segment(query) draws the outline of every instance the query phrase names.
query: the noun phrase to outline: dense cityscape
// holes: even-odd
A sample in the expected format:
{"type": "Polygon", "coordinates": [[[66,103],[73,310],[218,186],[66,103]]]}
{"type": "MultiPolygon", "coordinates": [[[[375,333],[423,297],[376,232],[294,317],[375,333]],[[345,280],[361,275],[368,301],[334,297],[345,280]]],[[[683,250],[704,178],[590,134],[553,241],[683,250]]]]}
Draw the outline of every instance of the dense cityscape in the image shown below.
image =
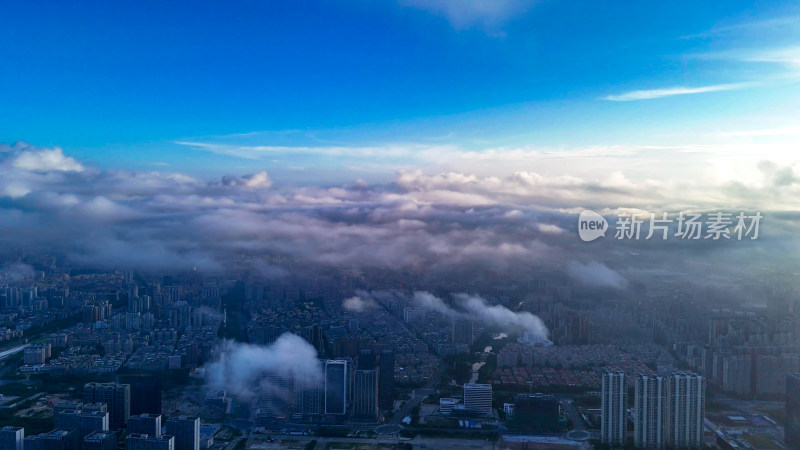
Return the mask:
{"type": "Polygon", "coordinates": [[[464,316],[433,294],[410,287],[395,290],[349,270],[311,277],[259,278],[242,272],[237,276],[204,276],[192,271],[154,277],[131,271],[81,272],[60,266],[55,256],[25,255],[7,266],[0,288],[3,330],[0,411],[5,426],[0,430],[2,449],[90,449],[307,448],[334,443],[348,446],[473,441],[480,446],[515,448],[595,448],[633,443],[638,448],[794,448],[798,415],[799,349],[795,303],[776,295],[765,308],[717,304],[711,295],[685,299],[680,310],[665,312],[658,307],[666,297],[682,295],[684,288],[673,279],[622,290],[598,291],[546,277],[496,293],[491,306],[517,316],[537,315],[550,332],[546,335],[497,321],[479,312],[464,316]],[[593,295],[603,298],[592,307],[585,302],[593,295]],[[626,332],[614,332],[624,320],[626,332]]]}

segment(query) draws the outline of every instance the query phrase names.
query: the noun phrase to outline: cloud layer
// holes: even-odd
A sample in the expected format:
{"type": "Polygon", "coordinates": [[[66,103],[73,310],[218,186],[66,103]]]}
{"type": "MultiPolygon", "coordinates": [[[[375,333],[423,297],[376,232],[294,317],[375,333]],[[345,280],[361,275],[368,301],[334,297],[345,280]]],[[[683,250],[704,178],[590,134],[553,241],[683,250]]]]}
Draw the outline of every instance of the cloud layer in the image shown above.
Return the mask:
{"type": "MultiPolygon", "coordinates": [[[[743,265],[768,263],[790,268],[795,262],[790,251],[760,259],[776,248],[796,248],[798,223],[796,163],[786,158],[730,160],[708,148],[653,149],[595,148],[563,154],[521,151],[466,153],[463,160],[531,162],[542,171],[518,170],[499,175],[480,175],[462,171],[424,172],[420,170],[398,172],[393,181],[376,184],[360,181],[338,186],[275,186],[268,173],[255,167],[249,175],[203,180],[180,173],[106,170],[91,167],[55,149],[41,149],[26,144],[0,145],[0,243],[5,249],[50,248],[71,265],[98,268],[139,270],[159,273],[196,269],[205,273],[220,273],[232,268],[234,261],[247,260],[255,276],[270,278],[283,277],[293,273],[342,268],[408,274],[419,280],[436,279],[452,275],[462,280],[526,280],[533,271],[552,270],[587,286],[624,288],[632,273],[644,264],[667,265],[687,258],[712,260],[720,252],[750,253],[743,265]],[[577,216],[586,207],[609,217],[624,209],[633,212],[729,209],[773,211],[762,231],[763,241],[734,248],[730,244],[617,242],[610,239],[590,245],[579,241],[575,232],[577,216]],[[671,171],[674,166],[683,177],[657,177],[659,170],[671,171]],[[639,170],[623,173],[617,169],[630,166],[633,157],[639,170]],[[644,155],[654,155],[651,166],[644,165],[644,155]],[[690,162],[714,161],[695,168],[690,162]]],[[[366,307],[358,296],[349,303],[352,308],[366,307]]]]}

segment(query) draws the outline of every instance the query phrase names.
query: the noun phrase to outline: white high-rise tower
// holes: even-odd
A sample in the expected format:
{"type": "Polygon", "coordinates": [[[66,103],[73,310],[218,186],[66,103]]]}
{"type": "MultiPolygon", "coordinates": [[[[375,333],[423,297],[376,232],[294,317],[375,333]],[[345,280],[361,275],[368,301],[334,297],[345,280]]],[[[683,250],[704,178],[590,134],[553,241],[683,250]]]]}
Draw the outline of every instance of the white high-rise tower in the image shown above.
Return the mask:
{"type": "Polygon", "coordinates": [[[627,388],[626,379],[624,373],[604,373],[602,380],[601,426],[601,442],[613,445],[624,445],[627,437],[626,431],[627,429],[626,417],[627,399],[627,388]]]}

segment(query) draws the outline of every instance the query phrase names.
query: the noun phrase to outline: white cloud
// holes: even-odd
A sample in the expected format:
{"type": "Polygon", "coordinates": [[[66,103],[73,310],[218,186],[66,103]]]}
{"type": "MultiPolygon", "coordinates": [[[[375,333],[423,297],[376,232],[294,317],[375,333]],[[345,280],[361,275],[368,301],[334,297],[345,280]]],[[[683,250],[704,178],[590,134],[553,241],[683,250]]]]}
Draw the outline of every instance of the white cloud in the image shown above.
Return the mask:
{"type": "Polygon", "coordinates": [[[547,340],[549,332],[542,320],[537,316],[525,311],[513,311],[502,305],[490,304],[482,297],[463,293],[453,294],[455,308],[448,305],[441,299],[426,291],[416,291],[413,296],[414,303],[420,307],[429,310],[454,318],[468,318],[476,320],[483,324],[507,331],[518,333],[528,332],[547,340]]]}
{"type": "Polygon", "coordinates": [[[404,158],[417,155],[424,152],[429,155],[439,154],[455,150],[450,146],[435,146],[415,144],[368,146],[286,146],[264,145],[243,145],[186,141],[177,141],[176,144],[182,145],[217,154],[255,160],[283,155],[293,156],[302,155],[315,155],[340,158],[344,157],[357,158],[371,158],[375,157],[388,158],[404,158]]]}
{"type": "Polygon", "coordinates": [[[773,49],[763,50],[744,55],[740,58],[745,61],[758,62],[785,64],[800,68],[800,46],[796,46],[794,47],[788,47],[773,49]]]}
{"type": "Polygon", "coordinates": [[[555,234],[561,234],[565,232],[565,230],[561,228],[556,225],[539,223],[537,226],[538,230],[544,233],[555,234]]]}
{"type": "Polygon", "coordinates": [[[248,176],[243,177],[244,185],[251,188],[267,188],[271,187],[272,183],[266,171],[262,171],[248,176]]]}
{"type": "Polygon", "coordinates": [[[572,261],[567,265],[567,272],[569,276],[575,280],[591,286],[616,288],[620,289],[626,287],[629,282],[617,272],[603,264],[595,261],[591,261],[587,263],[572,261]]]}
{"type": "Polygon", "coordinates": [[[359,293],[361,294],[345,299],[342,303],[342,307],[346,310],[351,312],[360,313],[377,307],[377,303],[372,299],[367,296],[363,293],[359,293]]]}
{"type": "Polygon", "coordinates": [[[219,350],[220,358],[216,361],[208,364],[205,374],[207,384],[212,388],[223,389],[244,399],[251,400],[261,388],[281,389],[274,381],[276,377],[286,382],[301,381],[300,385],[309,386],[318,385],[322,380],[322,368],[315,348],[301,337],[290,333],[284,333],[270,346],[262,346],[235,342],[227,339],[221,343],[219,350]]]}
{"type": "Polygon", "coordinates": [[[461,30],[477,27],[490,34],[502,35],[501,29],[503,25],[511,19],[527,12],[537,2],[530,0],[399,0],[402,5],[424,10],[442,16],[456,29],[461,30]]]}
{"type": "Polygon", "coordinates": [[[44,149],[36,151],[28,151],[21,153],[10,162],[14,167],[19,169],[38,172],[58,171],[69,172],[80,172],[84,170],[83,166],[73,158],[65,156],[60,148],[55,148],[51,149],[44,149]]]}
{"type": "MultiPolygon", "coordinates": [[[[522,276],[543,267],[564,271],[571,260],[607,262],[607,253],[580,256],[588,250],[571,231],[582,207],[605,213],[623,207],[656,212],[664,211],[729,209],[799,211],[800,184],[795,179],[800,170],[793,152],[777,154],[747,145],[739,149],[644,149],[579,152],[583,157],[534,159],[536,170],[483,175],[462,171],[399,173],[394,181],[377,184],[361,181],[340,186],[272,186],[267,172],[206,181],[172,173],[103,170],[87,167],[82,172],[40,172],[17,169],[11,162],[28,153],[39,153],[35,147],[0,151],[0,247],[36,245],[62,252],[73,265],[155,271],[191,269],[220,272],[245,255],[264,257],[263,264],[250,264],[250,270],[262,276],[283,277],[298,267],[307,272],[319,268],[346,267],[358,270],[397,270],[432,278],[467,269],[476,274],[501,272],[506,276],[522,276]],[[635,172],[621,172],[634,161],[635,172]]],[[[591,279],[596,267],[573,266],[572,273],[591,279]]]]}
{"type": "Polygon", "coordinates": [[[754,83],[731,83],[727,84],[723,84],[695,87],[676,87],[646,90],[637,90],[615,95],[606,96],[604,100],[620,102],[645,100],[662,98],[679,95],[686,95],[713,92],[735,90],[752,87],[754,83]]]}
{"type": "Polygon", "coordinates": [[[736,36],[755,36],[762,37],[767,33],[773,33],[783,35],[796,33],[798,20],[800,22],[800,16],[794,15],[775,17],[752,21],[715,26],[710,30],[690,35],[682,36],[682,39],[728,38],[736,36]]]}
{"type": "Polygon", "coordinates": [[[729,131],[717,133],[716,135],[722,137],[748,137],[771,136],[795,136],[800,135],[800,126],[789,126],[789,127],[743,130],[729,131]]]}

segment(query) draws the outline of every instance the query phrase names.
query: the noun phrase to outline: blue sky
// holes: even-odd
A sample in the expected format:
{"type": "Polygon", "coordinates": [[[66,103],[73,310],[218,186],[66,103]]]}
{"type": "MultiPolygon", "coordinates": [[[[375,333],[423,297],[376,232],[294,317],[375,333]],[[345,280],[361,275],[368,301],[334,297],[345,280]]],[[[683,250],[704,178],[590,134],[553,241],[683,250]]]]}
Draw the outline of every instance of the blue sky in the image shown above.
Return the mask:
{"type": "Polygon", "coordinates": [[[731,140],[758,139],[783,145],[797,139],[800,104],[800,9],[796,2],[608,2],[437,0],[380,1],[88,2],[5,2],[0,8],[0,142],[25,141],[38,146],[59,146],[68,154],[101,167],[185,171],[212,175],[266,168],[275,180],[299,178],[334,180],[343,174],[368,178],[408,166],[444,168],[452,152],[482,152],[488,149],[542,149],[567,152],[595,146],[659,146],[728,145],[731,140]],[[448,148],[447,156],[431,162],[427,148],[448,148]]]}

